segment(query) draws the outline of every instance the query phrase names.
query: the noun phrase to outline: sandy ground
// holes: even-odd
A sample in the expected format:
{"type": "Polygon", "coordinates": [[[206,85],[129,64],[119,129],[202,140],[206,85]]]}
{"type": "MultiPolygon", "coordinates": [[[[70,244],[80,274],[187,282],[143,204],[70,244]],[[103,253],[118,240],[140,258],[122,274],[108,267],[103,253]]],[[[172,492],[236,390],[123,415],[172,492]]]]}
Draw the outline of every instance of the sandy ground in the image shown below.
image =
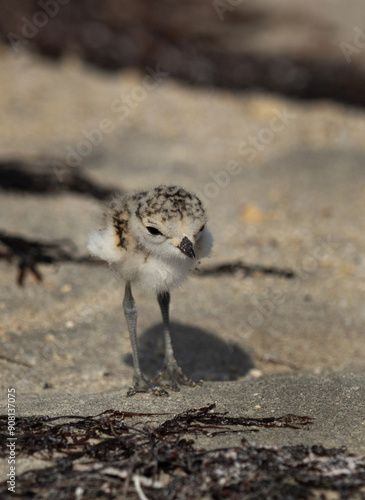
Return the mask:
{"type": "MultiPolygon", "coordinates": [[[[308,414],[316,419],[310,431],[264,431],[257,439],[274,444],[319,443],[330,446],[346,445],[351,452],[364,453],[364,366],[365,233],[364,112],[326,102],[304,103],[257,93],[246,93],[190,88],[161,74],[154,89],[143,88],[144,75],[130,70],[106,75],[69,57],[56,64],[25,52],[15,57],[10,49],[0,48],[1,161],[47,162],[62,183],[62,169],[82,172],[95,182],[128,190],[169,182],[180,184],[201,195],[207,206],[215,244],[212,257],[202,267],[241,260],[247,265],[293,270],[293,278],[258,272],[244,278],[243,274],[194,276],[172,296],[172,315],[176,356],[187,373],[206,382],[202,387],[186,389],[163,400],[141,394],[130,399],[124,396],[132,378],[131,349],[121,307],[122,285],[104,267],[73,263],[39,267],[45,279],[41,285],[29,274],[22,289],[16,285],[16,267],[0,260],[1,363],[1,412],[5,413],[7,388],[16,388],[17,415],[77,413],[94,414],[110,408],[137,411],[163,409],[174,412],[216,401],[220,410],[227,410],[232,414],[279,415],[283,413],[308,414]],[[122,96],[128,96],[128,107],[121,105],[122,96]],[[93,136],[95,145],[85,140],[93,136]]],[[[48,241],[71,239],[84,255],[87,232],[98,224],[101,204],[90,197],[75,194],[43,195],[0,191],[0,231],[48,241]]],[[[142,291],[135,292],[139,314],[139,338],[143,370],[153,376],[162,362],[161,324],[157,302],[142,291]]]]}

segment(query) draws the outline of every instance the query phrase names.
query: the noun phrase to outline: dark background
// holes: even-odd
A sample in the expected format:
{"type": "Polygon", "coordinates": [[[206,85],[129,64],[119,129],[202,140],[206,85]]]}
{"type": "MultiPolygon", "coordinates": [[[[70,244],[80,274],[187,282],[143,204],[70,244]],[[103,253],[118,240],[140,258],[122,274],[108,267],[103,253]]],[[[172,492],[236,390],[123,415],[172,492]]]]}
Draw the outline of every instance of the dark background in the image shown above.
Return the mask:
{"type": "MultiPolygon", "coordinates": [[[[354,44],[354,26],[361,28],[364,9],[358,1],[346,2],[335,1],[307,2],[302,6],[298,2],[281,0],[277,2],[220,0],[136,0],[122,1],[72,0],[62,5],[53,0],[45,0],[43,9],[39,0],[0,0],[0,32],[3,40],[9,44],[9,33],[21,34],[24,27],[24,17],[28,20],[29,48],[55,58],[71,53],[108,71],[126,67],[144,67],[158,65],[173,76],[197,85],[216,86],[234,89],[263,89],[301,98],[328,98],[347,103],[363,106],[365,102],[363,58],[359,50],[353,53],[349,46],[342,48],[340,44],[354,44]],[[33,35],[29,22],[42,25],[33,35]],[[352,65],[347,62],[343,50],[350,50],[352,65]],[[42,13],[47,9],[49,18],[43,27],[42,13]]],[[[359,44],[365,44],[365,37],[360,37],[359,44]]]]}

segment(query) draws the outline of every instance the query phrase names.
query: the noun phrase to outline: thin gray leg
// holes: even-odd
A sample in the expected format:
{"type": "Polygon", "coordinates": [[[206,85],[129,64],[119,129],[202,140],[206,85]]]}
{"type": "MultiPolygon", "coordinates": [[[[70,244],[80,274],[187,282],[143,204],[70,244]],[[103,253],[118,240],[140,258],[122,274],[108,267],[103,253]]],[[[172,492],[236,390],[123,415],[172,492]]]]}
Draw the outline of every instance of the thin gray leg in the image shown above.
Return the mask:
{"type": "Polygon", "coordinates": [[[171,340],[169,314],[170,296],[169,292],[162,292],[157,296],[161,311],[163,322],[163,326],[165,346],[165,354],[163,370],[159,373],[155,379],[158,382],[167,377],[170,379],[170,384],[173,390],[178,391],[179,389],[179,384],[192,385],[196,385],[193,381],[187,378],[177,363],[174,354],[171,340]]]}
{"type": "Polygon", "coordinates": [[[130,282],[126,282],[125,289],[125,293],[123,303],[124,312],[129,332],[131,342],[134,371],[133,384],[133,388],[128,393],[130,396],[136,392],[147,391],[149,388],[148,384],[144,377],[140,368],[138,355],[137,340],[137,308],[132,294],[130,282]]]}
{"type": "Polygon", "coordinates": [[[132,350],[133,364],[134,368],[133,387],[128,390],[127,395],[132,396],[138,392],[151,392],[158,396],[168,396],[168,393],[163,388],[150,384],[144,377],[140,367],[138,355],[137,340],[137,308],[132,294],[130,282],[126,282],[125,289],[125,293],[123,303],[124,312],[130,336],[132,350]]]}
{"type": "Polygon", "coordinates": [[[170,302],[170,296],[169,292],[162,292],[157,296],[162,315],[163,323],[164,340],[165,344],[165,356],[164,363],[166,367],[178,365],[174,356],[170,332],[169,310],[170,302]]]}

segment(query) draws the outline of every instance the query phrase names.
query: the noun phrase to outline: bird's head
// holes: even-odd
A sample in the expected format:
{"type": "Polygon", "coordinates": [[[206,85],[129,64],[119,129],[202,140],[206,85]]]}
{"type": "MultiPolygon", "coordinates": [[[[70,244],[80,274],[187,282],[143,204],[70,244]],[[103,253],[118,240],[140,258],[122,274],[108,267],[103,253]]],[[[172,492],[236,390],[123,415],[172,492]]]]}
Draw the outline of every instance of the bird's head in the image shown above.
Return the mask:
{"type": "Polygon", "coordinates": [[[196,258],[200,240],[211,235],[206,227],[207,216],[200,200],[195,196],[181,188],[174,186],[159,186],[153,190],[136,196],[135,212],[131,218],[131,226],[138,243],[151,254],[166,259],[192,259],[196,258]]]}

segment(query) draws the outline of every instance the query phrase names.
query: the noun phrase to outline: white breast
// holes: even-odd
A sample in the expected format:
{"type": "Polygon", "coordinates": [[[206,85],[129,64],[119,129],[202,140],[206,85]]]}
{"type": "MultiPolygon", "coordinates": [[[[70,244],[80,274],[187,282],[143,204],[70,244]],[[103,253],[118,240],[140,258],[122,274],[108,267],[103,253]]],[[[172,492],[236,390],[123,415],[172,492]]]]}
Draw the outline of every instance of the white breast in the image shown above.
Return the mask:
{"type": "Polygon", "coordinates": [[[193,263],[193,262],[187,259],[173,259],[163,260],[150,255],[147,259],[141,254],[137,253],[122,262],[116,262],[111,265],[124,279],[131,282],[152,293],[157,293],[170,290],[180,285],[186,277],[193,263]]]}

